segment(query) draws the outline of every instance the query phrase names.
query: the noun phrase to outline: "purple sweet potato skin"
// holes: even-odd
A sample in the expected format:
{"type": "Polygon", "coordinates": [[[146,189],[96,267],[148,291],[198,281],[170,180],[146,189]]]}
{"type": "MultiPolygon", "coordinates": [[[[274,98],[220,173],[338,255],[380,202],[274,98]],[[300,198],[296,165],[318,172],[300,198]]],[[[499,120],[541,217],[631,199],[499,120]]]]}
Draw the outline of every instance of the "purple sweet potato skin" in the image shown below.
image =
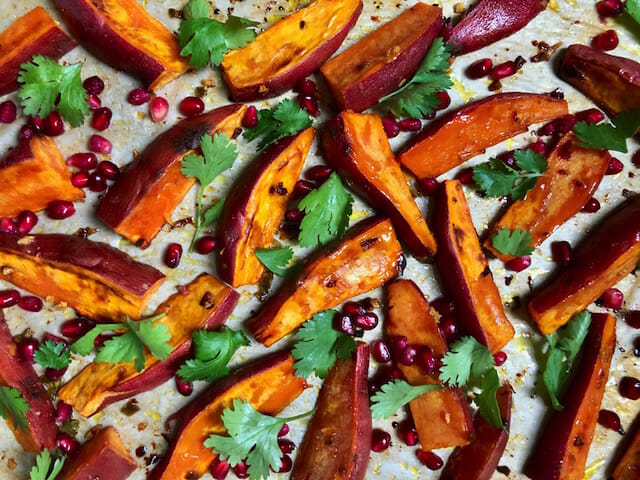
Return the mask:
{"type": "Polygon", "coordinates": [[[30,140],[21,140],[18,145],[10,149],[4,157],[0,158],[0,170],[16,165],[26,160],[33,158],[33,153],[30,147],[30,140]]]}

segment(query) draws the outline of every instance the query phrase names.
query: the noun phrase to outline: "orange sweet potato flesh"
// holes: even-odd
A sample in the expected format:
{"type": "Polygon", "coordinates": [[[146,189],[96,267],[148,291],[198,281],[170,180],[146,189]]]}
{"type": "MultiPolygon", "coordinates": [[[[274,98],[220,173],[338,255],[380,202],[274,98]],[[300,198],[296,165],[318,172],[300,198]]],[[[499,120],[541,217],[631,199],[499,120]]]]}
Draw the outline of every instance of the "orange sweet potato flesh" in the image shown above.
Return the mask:
{"type": "MultiPolygon", "coordinates": [[[[425,393],[409,404],[420,442],[424,451],[468,444],[473,437],[474,427],[468,404],[460,389],[444,389],[425,393]]],[[[437,318],[417,285],[412,280],[397,280],[386,287],[388,298],[388,313],[384,322],[385,331],[388,336],[405,336],[409,344],[429,347],[436,357],[442,357],[448,350],[447,344],[438,327],[437,318]]],[[[416,365],[407,366],[399,363],[397,365],[411,385],[440,384],[437,373],[426,374],[416,365]]]]}
{"type": "Polygon", "coordinates": [[[530,232],[533,240],[531,246],[538,247],[558,227],[575,215],[594,194],[607,169],[611,157],[608,151],[582,148],[578,144],[578,140],[571,131],[561,138],[548,157],[548,168],[544,175],[538,179],[538,183],[527,195],[525,199],[515,201],[495,225],[484,243],[484,247],[503,261],[507,261],[515,257],[511,255],[505,255],[493,248],[492,237],[499,229],[506,228],[512,231],[516,228],[530,232]]]}
{"type": "Polygon", "coordinates": [[[461,183],[456,180],[448,180],[443,183],[437,196],[437,213],[435,217],[434,230],[439,247],[436,262],[444,288],[455,301],[458,317],[465,330],[495,353],[503,348],[514,337],[514,329],[505,315],[500,295],[493,278],[473,224],[461,183]]]}
{"type": "Polygon", "coordinates": [[[76,454],[65,462],[64,467],[56,478],[58,480],[85,480],[89,479],[112,480],[124,480],[137,469],[137,464],[133,459],[113,427],[109,426],[102,429],[86,442],[76,454]]]}
{"type": "Polygon", "coordinates": [[[398,275],[404,266],[404,257],[390,220],[383,218],[374,218],[363,221],[351,229],[339,244],[319,253],[305,264],[299,276],[283,286],[280,291],[265,304],[259,314],[248,321],[247,326],[255,338],[266,346],[270,346],[297,328],[316,313],[332,308],[352,297],[377,288],[398,275]]]}
{"type": "Polygon", "coordinates": [[[583,353],[574,378],[562,401],[565,409],[553,413],[551,420],[546,426],[525,466],[524,473],[533,480],[583,480],[585,473],[585,465],[596,426],[609,372],[611,361],[616,345],[616,318],[608,314],[592,314],[592,322],[583,346],[583,353]]]}
{"type": "Polygon", "coordinates": [[[23,140],[0,160],[0,184],[12,187],[0,189],[0,216],[14,217],[24,210],[39,211],[45,209],[49,202],[56,200],[78,201],[84,199],[84,192],[80,189],[73,186],[70,181],[71,175],[60,152],[51,137],[37,136],[27,140],[23,140]]]}
{"type": "Polygon", "coordinates": [[[582,310],[602,295],[604,291],[616,284],[635,269],[640,261],[640,195],[625,201],[599,225],[589,233],[586,239],[575,249],[570,262],[559,271],[558,275],[532,297],[528,305],[529,314],[543,334],[549,334],[568,322],[573,315],[582,310]]]}
{"type": "Polygon", "coordinates": [[[193,478],[198,478],[204,474],[216,456],[211,450],[202,444],[211,434],[225,435],[226,431],[221,416],[223,409],[231,406],[234,399],[246,400],[255,409],[267,415],[276,415],[301,394],[306,386],[304,379],[295,376],[294,361],[287,351],[283,351],[262,357],[212,385],[199,396],[174,415],[180,422],[177,433],[168,450],[161,461],[149,474],[149,480],[171,480],[193,478]]]}
{"type": "Polygon", "coordinates": [[[431,256],[437,251],[436,242],[423,215],[416,204],[402,171],[395,158],[384,130],[381,118],[377,115],[343,112],[329,122],[322,135],[322,144],[325,160],[347,178],[373,206],[384,212],[392,221],[399,236],[414,254],[419,257],[431,256]]]}
{"type": "MultiPolygon", "coordinates": [[[[626,447],[621,457],[616,464],[611,476],[615,480],[637,480],[640,476],[640,428],[636,428],[634,435],[630,442],[626,447]]],[[[634,423],[637,427],[639,416],[634,423]]]]}
{"type": "Polygon", "coordinates": [[[156,387],[172,377],[177,369],[191,353],[192,333],[200,329],[215,329],[222,325],[237,303],[238,294],[211,275],[201,274],[177,293],[171,296],[156,309],[153,315],[167,314],[156,323],[168,326],[171,337],[169,342],[174,349],[167,359],[162,362],[145,350],[145,368],[139,373],[132,363],[91,363],[59,390],[58,397],[73,407],[77,412],[86,417],[91,416],[110,404],[156,387]]]}
{"type": "Polygon", "coordinates": [[[568,113],[567,101],[555,99],[543,94],[523,93],[514,93],[497,94],[466,105],[434,122],[421,132],[398,157],[401,164],[420,179],[435,177],[452,169],[472,157],[481,153],[487,148],[526,131],[529,125],[554,119],[568,113]]]}

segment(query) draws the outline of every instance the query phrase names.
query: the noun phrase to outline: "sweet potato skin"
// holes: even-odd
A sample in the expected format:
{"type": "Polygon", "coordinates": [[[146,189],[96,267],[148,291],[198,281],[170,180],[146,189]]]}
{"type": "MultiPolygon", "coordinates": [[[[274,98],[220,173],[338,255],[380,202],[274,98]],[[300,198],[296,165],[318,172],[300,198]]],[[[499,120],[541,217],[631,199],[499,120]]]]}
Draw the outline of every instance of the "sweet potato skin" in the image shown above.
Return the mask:
{"type": "Polygon", "coordinates": [[[583,480],[585,465],[595,429],[606,384],[612,356],[616,346],[615,317],[607,314],[592,314],[592,322],[583,346],[583,353],[574,379],[562,400],[564,407],[562,411],[555,412],[538,441],[525,467],[524,473],[533,480],[583,480]]]}
{"type": "Polygon", "coordinates": [[[514,336],[514,329],[504,313],[501,297],[495,284],[485,255],[481,248],[470,214],[461,183],[456,180],[446,180],[442,185],[437,195],[437,209],[438,213],[435,217],[434,230],[439,247],[436,262],[444,288],[455,301],[459,319],[466,331],[490,349],[494,353],[502,349],[514,336]]]}
{"type": "Polygon", "coordinates": [[[439,32],[442,24],[442,9],[419,2],[400,15],[372,32],[357,43],[323,65],[320,70],[340,108],[360,112],[376,104],[379,99],[395,91],[415,73],[431,44],[439,32]]]}
{"type": "Polygon", "coordinates": [[[71,235],[56,234],[18,235],[0,233],[0,265],[4,265],[0,272],[1,278],[44,298],[51,297],[54,302],[64,302],[79,313],[97,320],[120,321],[126,315],[137,319],[143,313],[150,298],[165,279],[163,274],[151,266],[137,262],[126,254],[108,245],[71,235]]]}
{"type": "MultiPolygon", "coordinates": [[[[410,408],[422,448],[428,450],[465,445],[471,441],[474,431],[473,422],[468,404],[461,389],[446,388],[441,390],[428,392],[409,403],[410,408]]],[[[386,287],[389,308],[384,325],[385,331],[389,337],[405,336],[408,344],[429,347],[437,358],[442,357],[448,350],[447,344],[438,327],[436,316],[417,285],[411,280],[400,279],[393,282],[386,287]]],[[[407,366],[397,362],[397,367],[401,370],[408,382],[413,385],[440,384],[437,373],[427,375],[416,365],[407,366]]]]}
{"type": "Polygon", "coordinates": [[[351,359],[343,361],[337,360],[324,381],[316,405],[316,411],[308,426],[291,474],[292,480],[324,480],[329,479],[352,480],[364,480],[370,452],[372,424],[368,393],[368,383],[369,349],[367,344],[359,342],[351,359]]]}
{"type": "Polygon", "coordinates": [[[543,334],[548,334],[567,323],[574,314],[584,309],[592,302],[601,296],[604,291],[617,283],[634,269],[640,260],[640,195],[625,201],[598,226],[590,232],[587,238],[573,252],[571,261],[561,269],[553,280],[533,295],[528,305],[529,314],[543,334]]]}
{"type": "MultiPolygon", "coordinates": [[[[612,474],[613,480],[634,480],[640,477],[640,428],[636,428],[633,437],[630,442],[626,447],[622,456],[616,464],[612,474]]],[[[635,425],[638,425],[636,417],[635,425]]]]}
{"type": "Polygon", "coordinates": [[[275,296],[268,300],[259,313],[245,324],[256,340],[268,347],[293,331],[316,313],[335,307],[347,299],[378,287],[399,274],[404,266],[404,257],[390,221],[384,218],[375,218],[362,221],[348,232],[339,244],[317,254],[305,264],[299,276],[285,284],[275,296]]]}
{"type": "Polygon", "coordinates": [[[516,200],[493,227],[483,246],[501,260],[506,262],[515,256],[502,254],[493,247],[492,238],[499,229],[508,228],[513,232],[516,228],[530,232],[533,240],[531,245],[536,247],[543,243],[554,230],[578,213],[595,192],[608,167],[611,157],[607,151],[581,148],[574,134],[570,131],[560,139],[548,157],[548,168],[544,175],[538,179],[536,187],[529,192],[524,200],[516,200]]]}
{"type": "Polygon", "coordinates": [[[176,207],[195,183],[195,179],[186,177],[180,172],[182,159],[199,147],[200,140],[203,135],[221,131],[230,137],[239,126],[246,107],[234,104],[221,107],[206,113],[185,119],[161,134],[131,163],[105,195],[98,208],[97,215],[104,223],[129,240],[142,248],[147,248],[176,207]]]}
{"type": "Polygon", "coordinates": [[[19,88],[18,78],[20,70],[20,65],[31,60],[33,56],[39,54],[57,60],[76,46],[76,42],[67,35],[47,13],[41,6],[38,6],[13,22],[7,29],[0,33],[0,97],[19,88]]]}
{"type": "Polygon", "coordinates": [[[496,94],[468,104],[434,122],[421,132],[398,156],[400,163],[420,179],[439,176],[493,145],[526,131],[529,125],[554,119],[568,113],[567,101],[555,99],[543,94],[511,92],[496,94]]]}
{"type": "Polygon", "coordinates": [[[270,247],[281,222],[315,135],[315,130],[310,128],[274,143],[249,166],[228,195],[218,224],[219,238],[223,241],[218,256],[218,271],[222,279],[234,287],[258,283],[264,272],[264,267],[254,254],[255,250],[270,247]]]}
{"type": "Polygon", "coordinates": [[[336,169],[374,206],[384,212],[391,220],[399,236],[414,254],[419,257],[433,256],[437,249],[435,240],[424,217],[417,206],[400,168],[392,151],[379,116],[372,114],[367,115],[348,112],[342,112],[330,121],[323,132],[321,141],[325,161],[336,169]]]}

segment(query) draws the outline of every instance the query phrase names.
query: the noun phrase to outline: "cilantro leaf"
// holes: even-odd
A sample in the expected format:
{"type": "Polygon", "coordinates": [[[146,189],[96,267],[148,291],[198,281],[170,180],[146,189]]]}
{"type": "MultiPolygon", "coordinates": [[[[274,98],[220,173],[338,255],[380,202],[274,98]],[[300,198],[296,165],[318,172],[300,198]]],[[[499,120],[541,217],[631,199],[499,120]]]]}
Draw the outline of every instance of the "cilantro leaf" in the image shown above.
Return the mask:
{"type": "Polygon", "coordinates": [[[488,371],[492,369],[495,365],[493,356],[486,346],[482,345],[474,337],[466,336],[452,344],[449,351],[443,356],[441,371],[439,378],[443,383],[447,383],[452,386],[462,386],[467,384],[470,379],[479,379],[488,371]]]}
{"type": "Polygon", "coordinates": [[[488,196],[495,197],[510,196],[515,200],[524,199],[527,193],[536,186],[538,179],[547,170],[547,162],[544,156],[536,153],[529,149],[514,151],[514,157],[518,170],[495,158],[491,158],[487,164],[483,164],[473,167],[473,178],[476,183],[488,196]]]}
{"type": "Polygon", "coordinates": [[[627,143],[627,139],[635,134],[640,126],[640,110],[622,112],[612,119],[613,125],[607,123],[595,124],[584,121],[578,122],[573,130],[580,141],[580,146],[585,148],[596,149],[612,150],[624,153],[628,153],[627,143]]]}
{"type": "Polygon", "coordinates": [[[638,23],[640,23],[640,0],[626,0],[625,5],[625,11],[638,23]]]}
{"type": "Polygon", "coordinates": [[[474,396],[474,401],[478,407],[483,418],[490,424],[497,428],[504,428],[504,427],[496,396],[500,383],[499,377],[497,371],[494,369],[490,369],[482,380],[480,393],[474,396]]]}
{"type": "Polygon", "coordinates": [[[219,201],[206,210],[203,215],[202,223],[202,227],[206,227],[209,226],[218,220],[222,212],[224,204],[224,201],[219,201]]]}
{"type": "Polygon", "coordinates": [[[279,103],[275,109],[262,109],[258,111],[258,123],[254,128],[245,129],[243,135],[247,140],[251,141],[261,137],[258,147],[261,151],[272,143],[285,137],[295,134],[304,129],[308,128],[312,125],[312,121],[307,111],[303,109],[295,102],[289,99],[285,99],[279,103]]]}
{"type": "Polygon", "coordinates": [[[294,366],[297,376],[308,377],[314,371],[319,378],[325,378],[337,358],[347,359],[356,348],[356,342],[349,336],[332,328],[333,316],[338,313],[334,310],[327,310],[316,314],[302,325],[296,335],[297,342],[292,351],[292,355],[296,362],[294,366]]]}
{"type": "Polygon", "coordinates": [[[531,234],[525,230],[516,229],[512,231],[505,227],[498,230],[492,237],[492,241],[493,247],[501,253],[507,255],[514,255],[519,257],[528,255],[534,251],[534,247],[531,245],[533,241],[531,234]]]}
{"type": "Polygon", "coordinates": [[[61,470],[65,462],[66,456],[62,456],[58,458],[53,463],[53,459],[48,449],[43,449],[36,458],[36,463],[32,468],[30,472],[30,480],[55,480],[55,479],[61,470]]]}
{"type": "Polygon", "coordinates": [[[225,327],[219,331],[208,331],[200,330],[193,333],[193,342],[195,349],[195,358],[186,361],[177,372],[184,380],[189,382],[200,380],[212,382],[226,375],[229,371],[227,365],[235,352],[240,346],[246,346],[250,343],[242,332],[225,327]]]}
{"type": "Polygon", "coordinates": [[[0,416],[5,419],[12,418],[14,429],[21,428],[24,432],[28,432],[29,422],[25,415],[30,409],[28,404],[21,394],[19,390],[6,386],[0,386],[0,416]]]}
{"type": "Polygon", "coordinates": [[[371,411],[373,419],[386,419],[394,415],[403,406],[427,392],[443,389],[442,385],[422,385],[412,386],[403,380],[397,379],[392,382],[384,384],[381,388],[371,399],[371,411]]]}
{"type": "Polygon", "coordinates": [[[64,66],[49,58],[41,55],[34,55],[31,62],[22,63],[18,81],[22,84],[18,92],[25,115],[36,115],[44,119],[55,107],[59,96],[59,101],[57,105],[58,110],[62,117],[74,127],[81,125],[85,116],[89,114],[88,95],[82,84],[81,75],[82,62],[64,66]]]}
{"type": "Polygon", "coordinates": [[[40,345],[40,346],[34,355],[35,362],[45,368],[60,369],[68,367],[70,363],[70,351],[65,344],[57,342],[53,340],[48,340],[40,345]]]}
{"type": "Polygon", "coordinates": [[[299,208],[304,211],[305,215],[300,225],[299,241],[301,246],[314,248],[319,244],[325,245],[335,237],[341,237],[346,230],[352,210],[353,196],[345,190],[338,174],[334,171],[325,183],[305,196],[299,203],[299,208]]]}
{"type": "Polygon", "coordinates": [[[182,10],[183,15],[187,20],[195,18],[207,18],[209,14],[210,3],[206,0],[190,0],[187,4],[182,10]]]}
{"type": "Polygon", "coordinates": [[[266,268],[277,275],[286,277],[291,276],[300,270],[296,266],[288,267],[287,266],[293,257],[293,250],[289,245],[281,248],[256,249],[255,255],[266,268]]]}
{"type": "Polygon", "coordinates": [[[70,350],[75,353],[85,356],[89,354],[93,350],[95,339],[101,334],[110,331],[123,328],[123,324],[101,324],[95,326],[88,332],[70,345],[70,350]]]}

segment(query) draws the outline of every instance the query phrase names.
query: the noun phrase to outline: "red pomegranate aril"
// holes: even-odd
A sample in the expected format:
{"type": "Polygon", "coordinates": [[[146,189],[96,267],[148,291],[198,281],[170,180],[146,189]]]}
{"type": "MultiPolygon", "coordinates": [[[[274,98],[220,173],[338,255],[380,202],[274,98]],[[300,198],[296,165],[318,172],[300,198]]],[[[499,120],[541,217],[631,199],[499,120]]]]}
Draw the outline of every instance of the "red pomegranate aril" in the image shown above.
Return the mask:
{"type": "Polygon", "coordinates": [[[217,457],[211,464],[209,468],[209,472],[214,480],[223,480],[227,477],[230,467],[227,461],[219,459],[219,457],[217,457]]]}
{"type": "Polygon", "coordinates": [[[350,316],[363,315],[367,312],[364,306],[357,302],[353,301],[347,301],[342,307],[342,312],[350,316]]]}
{"type": "Polygon", "coordinates": [[[376,362],[384,364],[391,360],[391,351],[390,347],[386,341],[378,339],[371,343],[371,356],[376,362]]]}
{"type": "Polygon", "coordinates": [[[162,121],[166,117],[168,113],[169,105],[168,101],[162,97],[155,97],[150,101],[149,111],[152,121],[156,123],[162,121]]]}
{"type": "Polygon", "coordinates": [[[35,133],[33,129],[28,125],[24,125],[20,128],[18,136],[20,141],[27,141],[34,137],[35,133]]]}
{"type": "Polygon", "coordinates": [[[419,461],[429,469],[432,470],[439,470],[444,464],[442,459],[437,455],[430,451],[426,451],[421,449],[416,451],[416,455],[419,461]]]}
{"type": "Polygon", "coordinates": [[[197,115],[203,112],[205,108],[204,102],[201,98],[194,96],[190,96],[184,98],[179,105],[179,110],[184,116],[191,117],[197,115]]]}
{"type": "Polygon", "coordinates": [[[448,343],[450,343],[457,338],[458,331],[458,327],[454,317],[450,315],[442,318],[439,323],[439,328],[448,343]]]}
{"type": "Polygon", "coordinates": [[[295,223],[300,223],[304,217],[304,212],[300,210],[296,209],[290,209],[285,212],[285,218],[288,222],[295,223]]]}
{"type": "Polygon", "coordinates": [[[248,106],[242,119],[242,126],[245,128],[255,128],[258,124],[258,112],[256,106],[248,106]]]}
{"type": "Polygon", "coordinates": [[[0,123],[9,124],[13,123],[17,117],[17,108],[14,102],[13,103],[10,99],[0,103],[0,123]]]}
{"type": "Polygon", "coordinates": [[[623,169],[624,167],[623,163],[619,160],[613,157],[610,160],[609,164],[605,173],[605,175],[612,175],[620,173],[623,169]]]}
{"type": "Polygon", "coordinates": [[[632,400],[636,400],[640,398],[640,381],[636,378],[629,376],[624,376],[620,381],[619,386],[619,390],[620,394],[624,397],[632,400]]]}
{"type": "Polygon", "coordinates": [[[282,453],[287,454],[288,454],[293,452],[295,448],[295,443],[292,441],[288,439],[284,438],[279,438],[277,441],[280,449],[282,453]]]}
{"type": "Polygon", "coordinates": [[[64,131],[64,123],[60,114],[56,111],[52,111],[46,118],[44,121],[44,133],[49,136],[53,137],[61,135],[64,131]]]}
{"type": "Polygon", "coordinates": [[[289,432],[290,430],[289,425],[285,422],[282,426],[278,433],[278,438],[286,436],[289,432]]]}
{"type": "Polygon", "coordinates": [[[615,310],[620,309],[623,303],[624,299],[624,295],[619,289],[615,288],[608,288],[602,295],[598,301],[604,308],[609,308],[615,310]]]}
{"type": "Polygon", "coordinates": [[[145,104],[151,100],[151,93],[146,90],[142,88],[138,87],[130,91],[128,95],[128,100],[130,104],[137,106],[145,104]]]}
{"type": "Polygon", "coordinates": [[[204,255],[208,254],[215,250],[217,246],[217,241],[216,237],[212,236],[203,236],[198,239],[195,245],[195,249],[197,253],[204,255]]]}
{"type": "Polygon", "coordinates": [[[63,432],[59,432],[56,438],[56,444],[63,454],[69,455],[76,451],[78,444],[76,440],[68,434],[63,432]]]}
{"type": "Polygon", "coordinates": [[[89,174],[85,171],[74,172],[71,177],[71,181],[72,185],[78,188],[86,188],[89,184],[89,174]]]}
{"type": "Polygon", "coordinates": [[[284,473],[289,472],[292,468],[293,464],[292,460],[290,456],[285,454],[281,459],[281,466],[278,471],[278,473],[284,473]]]}
{"type": "Polygon", "coordinates": [[[60,380],[64,375],[67,370],[66,366],[65,368],[60,369],[48,368],[45,369],[45,376],[50,382],[54,382],[60,380]]]}
{"type": "Polygon", "coordinates": [[[89,331],[95,324],[91,321],[83,317],[80,317],[72,319],[63,322],[60,328],[60,331],[63,336],[72,340],[78,339],[89,331]]]}
{"type": "Polygon", "coordinates": [[[242,460],[232,468],[233,471],[236,476],[241,479],[249,478],[248,470],[248,466],[244,460],[242,460]]]}
{"type": "Polygon", "coordinates": [[[18,232],[18,226],[14,220],[8,217],[4,217],[0,218],[0,232],[13,234],[18,232]]]}
{"type": "Polygon", "coordinates": [[[49,340],[51,340],[57,343],[62,343],[66,348],[67,344],[66,340],[61,337],[56,335],[49,332],[45,332],[43,335],[42,341],[45,342],[49,340]]]}
{"type": "Polygon", "coordinates": [[[371,444],[371,450],[377,453],[387,450],[391,444],[391,437],[389,433],[381,429],[374,429],[372,433],[371,444]]]}
{"type": "Polygon", "coordinates": [[[596,3],[596,8],[599,15],[603,17],[614,16],[622,13],[623,9],[623,5],[621,0],[603,0],[596,3]]]}
{"type": "Polygon", "coordinates": [[[423,346],[418,352],[416,361],[418,365],[425,374],[430,374],[434,372],[437,366],[437,362],[434,354],[432,350],[427,346],[423,346]]]}
{"type": "Polygon", "coordinates": [[[107,180],[116,180],[120,172],[119,167],[112,162],[108,161],[101,161],[97,167],[97,171],[103,175],[107,180]]]}
{"type": "Polygon", "coordinates": [[[505,266],[509,271],[519,272],[524,270],[528,268],[531,264],[531,258],[528,256],[520,256],[522,257],[517,257],[505,262],[505,266]]]}
{"type": "Polygon", "coordinates": [[[394,358],[398,359],[407,346],[407,338],[404,336],[391,336],[390,338],[391,346],[391,350],[394,358]]]}
{"type": "Polygon", "coordinates": [[[182,377],[176,375],[175,380],[176,388],[181,395],[186,397],[190,396],[193,392],[193,383],[185,381],[182,377]]]}
{"type": "Polygon", "coordinates": [[[542,155],[546,155],[547,151],[547,147],[545,143],[541,139],[537,139],[536,142],[534,142],[528,145],[527,148],[535,153],[542,155]]]}
{"type": "Polygon", "coordinates": [[[37,351],[41,343],[36,339],[31,337],[23,340],[17,344],[17,349],[19,354],[24,360],[30,364],[34,364],[34,356],[36,349],[37,351]]]}
{"type": "Polygon", "coordinates": [[[65,402],[61,400],[59,400],[56,405],[56,422],[59,423],[63,422],[71,418],[73,410],[71,406],[65,402]]]}
{"type": "Polygon", "coordinates": [[[315,189],[315,185],[309,181],[303,180],[298,180],[294,187],[293,196],[299,198],[305,196],[315,189]]]}
{"type": "Polygon", "coordinates": [[[506,61],[506,62],[499,64],[495,66],[491,69],[490,75],[493,80],[499,80],[515,74],[517,70],[517,67],[514,61],[506,61]]]}
{"type": "Polygon", "coordinates": [[[30,312],[40,312],[43,308],[43,301],[39,297],[33,296],[22,296],[18,302],[18,305],[22,310],[30,312]]]}
{"type": "Polygon", "coordinates": [[[382,122],[385,133],[388,138],[393,138],[397,136],[400,132],[400,128],[397,122],[393,117],[389,116],[384,116],[386,117],[382,117],[382,122]]]}
{"type": "Polygon", "coordinates": [[[619,45],[619,40],[617,34],[614,30],[608,30],[597,35],[592,39],[591,43],[592,47],[598,50],[603,51],[609,51],[614,49],[619,45]]]}
{"type": "Polygon", "coordinates": [[[587,213],[593,213],[597,212],[600,208],[600,202],[596,199],[592,197],[588,200],[584,206],[583,206],[581,211],[587,213]]]}
{"type": "Polygon", "coordinates": [[[107,129],[110,125],[111,120],[112,116],[112,112],[108,107],[103,107],[93,111],[91,122],[91,126],[95,129],[99,131],[103,131],[107,129]]]}
{"type": "Polygon", "coordinates": [[[475,79],[479,79],[484,77],[488,75],[491,70],[493,66],[492,60],[488,58],[484,58],[473,63],[467,67],[465,71],[468,78],[475,79]]]}
{"type": "Polygon", "coordinates": [[[71,216],[75,213],[75,208],[72,202],[64,200],[54,200],[47,205],[46,211],[49,218],[58,220],[67,218],[71,216]]]}
{"type": "Polygon", "coordinates": [[[568,114],[559,118],[554,121],[556,133],[563,134],[567,133],[573,129],[577,123],[577,119],[575,115],[568,114]]]}
{"type": "Polygon", "coordinates": [[[167,267],[174,269],[179,265],[183,251],[182,246],[177,243],[171,243],[167,248],[164,255],[164,262],[167,267]]]}
{"type": "Polygon", "coordinates": [[[596,124],[602,121],[605,117],[603,112],[596,108],[592,108],[576,113],[575,115],[578,121],[584,121],[590,124],[596,124]]]}
{"type": "Polygon", "coordinates": [[[640,337],[636,337],[633,343],[633,347],[635,349],[633,350],[634,356],[639,357],[640,357],[640,337]]]}
{"type": "Polygon", "coordinates": [[[546,124],[542,127],[540,128],[539,133],[541,135],[545,136],[549,136],[553,135],[556,131],[556,127],[555,122],[554,123],[553,121],[546,124]]]}
{"type": "Polygon", "coordinates": [[[352,336],[354,335],[355,331],[353,323],[349,315],[339,313],[333,316],[333,328],[338,331],[347,335],[352,336]]]}
{"type": "Polygon", "coordinates": [[[598,423],[604,427],[615,431],[624,436],[624,430],[621,425],[620,417],[614,411],[604,410],[600,410],[598,418],[598,423]]]}
{"type": "Polygon", "coordinates": [[[378,318],[376,314],[372,312],[370,312],[363,315],[356,315],[353,320],[355,326],[363,329],[364,330],[371,330],[375,328],[378,324],[378,318]]]}
{"type": "Polygon", "coordinates": [[[96,170],[89,174],[89,189],[94,192],[101,192],[106,190],[107,186],[107,180],[104,175],[100,172],[96,170]]]}
{"type": "Polygon", "coordinates": [[[634,166],[640,168],[640,150],[638,150],[633,154],[632,158],[632,162],[634,166]]]}
{"type": "Polygon", "coordinates": [[[37,215],[33,212],[29,210],[25,210],[20,213],[17,218],[16,221],[18,231],[22,234],[26,234],[30,232],[38,223],[38,219],[37,215]]]}
{"type": "Polygon", "coordinates": [[[301,95],[307,97],[314,97],[317,93],[317,88],[316,84],[311,80],[306,78],[298,82],[296,86],[296,91],[301,95]]]}
{"type": "Polygon", "coordinates": [[[503,365],[506,361],[508,357],[506,353],[503,351],[498,351],[500,352],[496,352],[493,356],[495,365],[499,366],[503,365]]]}
{"type": "Polygon", "coordinates": [[[17,290],[13,289],[4,290],[0,291],[0,309],[4,308],[8,308],[18,304],[20,298],[20,294],[17,290]]]}
{"type": "Polygon", "coordinates": [[[66,160],[66,164],[70,166],[78,168],[82,170],[91,170],[97,167],[98,161],[96,155],[93,153],[77,153],[72,155],[66,160]]]}
{"type": "Polygon", "coordinates": [[[418,180],[418,187],[421,193],[425,196],[432,196],[436,194],[438,190],[440,185],[438,181],[434,178],[426,178],[418,180]]]}
{"type": "Polygon", "coordinates": [[[460,181],[463,185],[470,185],[474,183],[473,174],[473,168],[469,167],[470,168],[465,168],[459,171],[457,175],[456,174],[456,179],[460,181]]]}
{"type": "Polygon", "coordinates": [[[416,429],[412,420],[406,420],[401,422],[398,429],[398,434],[401,440],[408,446],[415,446],[418,442],[418,438],[416,429]]]}
{"type": "Polygon", "coordinates": [[[631,310],[626,313],[624,317],[626,323],[631,327],[635,329],[640,329],[640,310],[631,310]]]}
{"type": "Polygon", "coordinates": [[[571,247],[568,241],[556,241],[551,244],[552,257],[555,262],[561,265],[566,265],[570,261],[571,257],[571,247]]]}
{"type": "Polygon", "coordinates": [[[100,334],[95,338],[94,343],[94,348],[97,349],[101,348],[101,347],[109,340],[116,336],[112,334],[100,334]]]}
{"type": "Polygon", "coordinates": [[[306,170],[305,175],[306,178],[311,181],[315,181],[321,183],[327,180],[332,173],[333,173],[333,169],[327,166],[321,165],[316,165],[306,170]]]}
{"type": "Polygon", "coordinates": [[[436,110],[442,110],[448,108],[451,103],[451,99],[449,94],[445,91],[441,91],[436,93],[437,98],[440,100],[440,104],[436,107],[436,110]]]}
{"type": "Polygon", "coordinates": [[[403,350],[397,360],[401,364],[406,366],[410,366],[414,364],[417,353],[416,348],[410,345],[403,350]]]}
{"type": "Polygon", "coordinates": [[[99,135],[94,134],[90,137],[89,142],[89,150],[96,153],[109,154],[112,152],[113,147],[111,142],[107,139],[99,135]]]}
{"type": "Polygon", "coordinates": [[[45,128],[44,119],[41,118],[37,116],[30,116],[28,119],[29,125],[32,130],[36,133],[44,133],[45,128]]]}
{"type": "Polygon", "coordinates": [[[517,167],[517,163],[515,160],[515,151],[506,151],[499,154],[498,154],[496,158],[503,162],[506,165],[512,168],[519,168],[517,167]]]}
{"type": "Polygon", "coordinates": [[[399,129],[406,132],[411,131],[417,131],[421,129],[422,124],[420,119],[408,118],[402,120],[398,123],[399,129]]]}
{"type": "Polygon", "coordinates": [[[314,97],[298,96],[298,102],[301,108],[307,111],[310,115],[314,116],[318,116],[320,113],[320,111],[317,99],[314,97]]]}
{"type": "Polygon", "coordinates": [[[98,97],[94,95],[89,95],[88,100],[89,109],[93,111],[97,110],[97,109],[101,108],[102,104],[101,99],[98,97]]]}
{"type": "Polygon", "coordinates": [[[84,80],[83,85],[84,89],[86,90],[88,94],[93,95],[99,95],[104,90],[105,86],[104,81],[100,77],[96,76],[92,76],[84,80]]]}

